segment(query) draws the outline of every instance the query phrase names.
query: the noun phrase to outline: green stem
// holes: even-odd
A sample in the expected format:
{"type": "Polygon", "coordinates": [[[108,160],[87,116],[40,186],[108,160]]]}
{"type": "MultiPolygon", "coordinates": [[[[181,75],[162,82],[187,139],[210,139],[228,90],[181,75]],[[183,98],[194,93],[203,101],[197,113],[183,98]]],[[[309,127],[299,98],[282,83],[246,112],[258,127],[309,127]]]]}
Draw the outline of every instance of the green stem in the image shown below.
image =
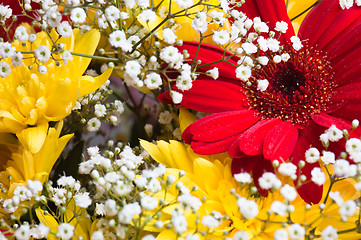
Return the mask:
{"type": "Polygon", "coordinates": [[[83,54],[71,52],[71,54],[77,56],[90,58],[100,60],[110,61],[114,61],[116,62],[120,60],[117,58],[107,57],[95,56],[83,54]]]}

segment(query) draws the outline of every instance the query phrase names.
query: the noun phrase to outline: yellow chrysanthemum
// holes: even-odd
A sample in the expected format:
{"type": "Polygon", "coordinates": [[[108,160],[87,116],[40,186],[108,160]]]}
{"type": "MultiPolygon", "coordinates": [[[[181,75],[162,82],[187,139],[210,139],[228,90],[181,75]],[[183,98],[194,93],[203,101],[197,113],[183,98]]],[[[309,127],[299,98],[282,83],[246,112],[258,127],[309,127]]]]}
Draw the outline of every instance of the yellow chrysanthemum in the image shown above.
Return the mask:
{"type": "MultiPolygon", "coordinates": [[[[27,67],[33,64],[33,58],[28,58],[24,57],[24,65],[17,67],[11,67],[11,73],[6,79],[0,79],[0,132],[9,133],[14,133],[25,148],[34,153],[38,152],[41,148],[45,140],[47,133],[49,121],[59,121],[69,115],[77,99],[96,90],[107,80],[111,73],[110,69],[98,77],[82,76],[92,59],[83,57],[73,56],[73,60],[64,65],[60,60],[60,65],[56,67],[56,63],[52,58],[41,65],[47,66],[47,73],[43,74],[39,73],[37,67],[30,69],[27,67]]],[[[66,38],[62,38],[57,35],[55,31],[51,32],[50,37],[44,32],[38,33],[36,41],[32,44],[28,42],[23,46],[21,42],[17,41],[13,43],[17,50],[23,52],[28,52],[43,45],[52,50],[53,42],[65,44],[63,50],[68,50],[72,52],[83,54],[92,55],[96,49],[100,36],[99,32],[95,30],[88,31],[84,34],[80,34],[78,30],[74,30],[72,36],[66,38]]],[[[55,58],[60,59],[60,55],[54,55],[55,58]]]]}
{"type": "Polygon", "coordinates": [[[60,133],[62,128],[63,122],[61,121],[54,127],[49,128],[43,144],[40,150],[36,153],[31,152],[22,146],[18,144],[17,139],[10,134],[0,134],[1,165],[0,170],[0,181],[3,191],[0,192],[0,198],[5,199],[11,198],[16,187],[21,185],[25,185],[28,180],[38,180],[44,183],[47,179],[52,168],[65,146],[73,134],[66,135],[59,138],[60,133]]]}

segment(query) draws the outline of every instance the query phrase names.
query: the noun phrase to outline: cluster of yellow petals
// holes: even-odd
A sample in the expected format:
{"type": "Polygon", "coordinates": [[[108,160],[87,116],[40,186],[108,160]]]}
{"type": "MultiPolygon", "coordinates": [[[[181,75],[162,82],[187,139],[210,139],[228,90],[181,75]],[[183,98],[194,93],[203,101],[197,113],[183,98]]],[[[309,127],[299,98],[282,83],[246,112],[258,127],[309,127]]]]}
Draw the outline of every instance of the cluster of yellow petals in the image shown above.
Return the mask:
{"type": "MultiPolygon", "coordinates": [[[[27,67],[34,63],[34,58],[27,58],[30,54],[24,54],[23,65],[18,67],[12,67],[10,75],[4,79],[0,79],[0,132],[15,134],[23,146],[31,152],[35,153],[40,150],[45,139],[50,121],[57,122],[69,115],[77,99],[96,90],[107,80],[111,73],[110,69],[98,77],[83,76],[91,60],[90,58],[74,56],[72,61],[65,65],[59,60],[60,65],[56,66],[55,60],[51,58],[46,62],[42,64],[47,67],[47,73],[40,74],[35,64],[34,68],[30,69],[27,67]]],[[[46,45],[51,50],[54,43],[59,44],[64,44],[64,50],[77,53],[89,55],[93,55],[99,41],[100,35],[98,31],[92,30],[82,34],[78,30],[74,30],[72,36],[65,38],[61,38],[54,30],[48,35],[44,32],[38,33],[36,41],[32,44],[28,42],[24,45],[17,40],[13,44],[17,51],[26,52],[32,51],[42,45],[46,45]]],[[[60,59],[60,55],[58,54],[53,57],[60,59]]]]}

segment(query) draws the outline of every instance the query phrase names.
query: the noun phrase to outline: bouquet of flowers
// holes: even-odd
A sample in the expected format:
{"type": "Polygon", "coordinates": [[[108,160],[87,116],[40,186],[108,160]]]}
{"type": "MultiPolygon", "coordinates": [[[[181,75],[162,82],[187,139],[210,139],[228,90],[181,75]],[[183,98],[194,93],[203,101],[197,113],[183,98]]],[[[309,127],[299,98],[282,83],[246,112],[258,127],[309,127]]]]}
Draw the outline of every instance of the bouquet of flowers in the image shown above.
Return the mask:
{"type": "Polygon", "coordinates": [[[192,240],[205,239],[293,239],[361,239],[361,131],[359,124],[361,109],[361,0],[89,0],[2,0],[0,7],[0,239],[90,239],[94,240],[109,239],[159,240],[178,239],[192,240]]]}

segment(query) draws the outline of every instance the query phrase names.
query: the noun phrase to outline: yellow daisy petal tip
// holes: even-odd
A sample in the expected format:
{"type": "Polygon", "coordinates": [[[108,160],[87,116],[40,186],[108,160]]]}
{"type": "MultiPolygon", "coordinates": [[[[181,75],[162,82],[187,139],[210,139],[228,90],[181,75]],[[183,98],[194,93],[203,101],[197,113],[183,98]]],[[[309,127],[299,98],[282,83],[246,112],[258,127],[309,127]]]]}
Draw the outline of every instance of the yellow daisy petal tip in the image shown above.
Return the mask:
{"type": "Polygon", "coordinates": [[[32,153],[37,153],[42,147],[45,141],[47,135],[48,127],[48,122],[44,122],[35,127],[30,127],[23,130],[16,134],[21,144],[32,153]]]}
{"type": "Polygon", "coordinates": [[[93,92],[103,85],[109,78],[111,74],[113,69],[112,68],[108,68],[106,71],[99,76],[95,77],[87,76],[82,76],[80,79],[80,88],[79,97],[82,97],[93,92]]]}
{"type": "Polygon", "coordinates": [[[198,118],[187,110],[183,109],[180,109],[179,119],[181,132],[183,133],[186,128],[191,124],[197,120],[198,120],[198,118]]]}

